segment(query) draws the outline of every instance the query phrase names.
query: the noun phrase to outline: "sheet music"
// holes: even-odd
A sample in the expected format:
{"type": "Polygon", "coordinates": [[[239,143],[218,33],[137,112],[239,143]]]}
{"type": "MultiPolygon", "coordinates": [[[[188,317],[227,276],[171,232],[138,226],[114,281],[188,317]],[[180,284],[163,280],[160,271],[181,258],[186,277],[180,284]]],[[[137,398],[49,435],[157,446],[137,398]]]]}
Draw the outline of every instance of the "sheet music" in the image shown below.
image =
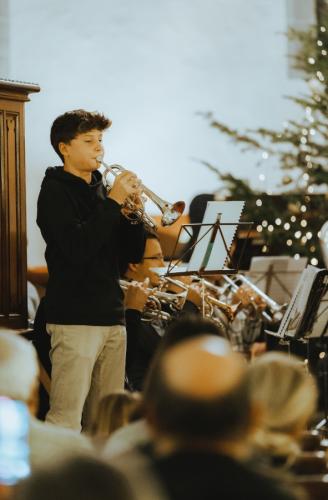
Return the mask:
{"type": "MultiPolygon", "coordinates": [[[[230,250],[238,225],[239,220],[244,207],[245,201],[209,201],[207,205],[202,224],[214,224],[217,218],[217,214],[221,214],[220,223],[236,223],[228,226],[220,226],[228,249],[230,250]]],[[[211,231],[209,231],[209,226],[201,227],[198,237],[197,242],[188,265],[188,271],[199,271],[211,236],[211,231]],[[204,236],[207,231],[209,232],[204,236]]],[[[220,270],[224,268],[227,258],[227,253],[220,232],[218,232],[215,239],[212,252],[205,270],[210,271],[220,270]]]]}
{"type": "Polygon", "coordinates": [[[255,282],[257,286],[279,304],[283,304],[289,302],[298,283],[302,272],[304,270],[307,263],[307,258],[303,257],[297,260],[289,256],[260,256],[252,258],[250,266],[249,277],[255,282]],[[272,272],[268,273],[271,265],[272,272]]]}
{"type": "Polygon", "coordinates": [[[314,282],[317,276],[322,270],[309,264],[306,269],[303,271],[295,290],[293,296],[281,322],[277,335],[281,337],[287,336],[290,337],[294,337],[298,335],[301,324],[305,314],[307,314],[307,309],[309,297],[312,290],[314,282]]]}

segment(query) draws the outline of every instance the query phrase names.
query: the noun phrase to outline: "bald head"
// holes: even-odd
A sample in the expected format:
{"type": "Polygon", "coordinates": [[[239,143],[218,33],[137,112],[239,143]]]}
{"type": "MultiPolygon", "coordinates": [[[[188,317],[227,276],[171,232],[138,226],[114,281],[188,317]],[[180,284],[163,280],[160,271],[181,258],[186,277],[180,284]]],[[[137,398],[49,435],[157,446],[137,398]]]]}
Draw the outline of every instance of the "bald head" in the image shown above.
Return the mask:
{"type": "Polygon", "coordinates": [[[189,340],[183,341],[164,352],[156,361],[147,379],[144,393],[146,413],[150,424],[155,428],[157,432],[181,439],[193,440],[197,439],[204,440],[218,439],[241,435],[245,435],[250,423],[250,402],[246,372],[246,364],[240,356],[232,351],[228,342],[220,337],[203,335],[189,340]]]}
{"type": "Polygon", "coordinates": [[[170,349],[163,358],[162,364],[163,376],[168,387],[183,396],[203,400],[215,398],[225,395],[240,383],[247,367],[240,356],[232,351],[230,345],[225,339],[207,335],[185,341],[170,349]]]}

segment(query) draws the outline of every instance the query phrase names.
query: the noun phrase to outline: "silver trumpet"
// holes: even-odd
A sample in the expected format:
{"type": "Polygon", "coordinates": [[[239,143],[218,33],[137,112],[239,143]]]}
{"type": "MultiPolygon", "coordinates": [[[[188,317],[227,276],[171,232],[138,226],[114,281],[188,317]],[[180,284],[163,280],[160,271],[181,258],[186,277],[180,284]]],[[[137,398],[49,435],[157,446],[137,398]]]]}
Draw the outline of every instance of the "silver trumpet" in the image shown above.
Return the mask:
{"type": "MultiPolygon", "coordinates": [[[[142,194],[149,198],[160,210],[162,214],[161,221],[162,226],[166,226],[171,225],[179,219],[183,212],[185,207],[185,201],[178,201],[172,204],[162,199],[149,189],[145,185],[141,184],[142,194]]],[[[133,213],[133,218],[123,212],[124,214],[132,223],[143,222],[148,229],[152,230],[156,230],[157,226],[155,222],[145,211],[144,203],[140,206],[136,204],[133,198],[128,198],[123,208],[126,208],[133,213]]],[[[127,170],[125,168],[118,164],[109,165],[102,161],[102,157],[98,155],[97,160],[105,169],[102,175],[103,177],[103,183],[108,193],[112,187],[112,184],[108,178],[109,174],[116,176],[127,170]]]]}

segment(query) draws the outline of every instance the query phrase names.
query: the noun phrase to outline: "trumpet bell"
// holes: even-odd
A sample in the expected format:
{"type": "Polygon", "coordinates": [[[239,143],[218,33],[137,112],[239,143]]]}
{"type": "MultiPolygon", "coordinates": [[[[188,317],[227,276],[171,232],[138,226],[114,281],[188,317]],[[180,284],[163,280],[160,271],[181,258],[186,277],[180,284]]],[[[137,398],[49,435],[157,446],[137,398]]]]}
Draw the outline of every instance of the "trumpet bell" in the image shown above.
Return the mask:
{"type": "Polygon", "coordinates": [[[162,214],[161,222],[163,226],[167,226],[171,225],[179,219],[183,212],[185,208],[185,202],[181,201],[178,201],[173,204],[167,204],[164,208],[162,214]]]}

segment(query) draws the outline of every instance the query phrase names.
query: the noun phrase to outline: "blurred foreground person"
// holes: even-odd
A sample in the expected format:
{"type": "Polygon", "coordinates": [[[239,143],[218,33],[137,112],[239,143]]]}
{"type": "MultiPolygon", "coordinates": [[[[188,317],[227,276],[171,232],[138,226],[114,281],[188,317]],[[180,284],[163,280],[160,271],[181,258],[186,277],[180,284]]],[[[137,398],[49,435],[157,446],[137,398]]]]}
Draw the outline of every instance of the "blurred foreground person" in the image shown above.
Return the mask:
{"type": "MultiPolygon", "coordinates": [[[[197,315],[182,316],[176,319],[169,324],[158,346],[153,362],[164,353],[169,348],[174,345],[179,343],[184,340],[196,337],[200,335],[207,335],[220,336],[220,330],[214,322],[197,315]]],[[[110,459],[125,452],[136,449],[137,446],[150,443],[151,438],[148,425],[144,418],[141,418],[115,431],[110,437],[104,449],[104,454],[106,459],[110,459]]],[[[142,402],[141,412],[143,417],[143,403],[142,402]]]]}
{"type": "Polygon", "coordinates": [[[171,500],[201,500],[247,499],[262,498],[268,500],[297,498],[292,494],[286,491],[274,480],[260,474],[247,465],[250,451],[248,441],[257,424],[257,413],[250,400],[247,373],[247,366],[240,354],[232,352],[230,345],[224,339],[212,336],[202,336],[181,342],[164,352],[157,360],[148,376],[144,394],[146,418],[152,433],[154,446],[149,453],[155,472],[171,500]]]}
{"type": "Polygon", "coordinates": [[[92,435],[96,445],[101,447],[112,434],[119,429],[125,426],[139,417],[139,409],[141,402],[141,397],[139,393],[132,393],[125,390],[121,390],[110,394],[104,397],[99,403],[92,429],[92,435]]]}
{"type": "Polygon", "coordinates": [[[272,466],[288,466],[300,451],[299,441],[316,409],[317,397],[317,389],[313,377],[306,370],[300,358],[280,352],[270,352],[263,355],[255,360],[249,369],[251,396],[255,403],[261,405],[263,411],[262,424],[253,436],[255,451],[259,458],[263,458],[272,466]]]}
{"type": "MultiPolygon", "coordinates": [[[[259,415],[250,398],[246,363],[240,354],[234,353],[226,340],[212,335],[203,335],[179,342],[158,353],[146,382],[144,396],[144,409],[150,436],[149,443],[121,454],[113,459],[112,463],[124,473],[133,486],[139,477],[148,479],[154,491],[153,498],[166,496],[170,500],[219,500],[234,499],[253,500],[259,498],[269,500],[289,500],[300,498],[273,479],[254,470],[249,463],[250,451],[249,438],[256,428],[259,415]]],[[[137,498],[145,500],[142,495],[137,498]]]]}
{"type": "Polygon", "coordinates": [[[30,412],[29,433],[30,460],[32,471],[49,464],[56,463],[62,459],[82,453],[91,452],[91,445],[87,438],[73,431],[40,421],[35,418],[38,407],[38,378],[39,370],[36,352],[32,344],[14,332],[0,332],[0,395],[8,398],[26,403],[30,412]]]}
{"type": "Polygon", "coordinates": [[[108,465],[91,458],[81,457],[74,460],[71,460],[51,469],[40,471],[18,485],[13,500],[119,500],[133,500],[133,496],[128,484],[118,471],[114,470],[108,465]]]}

